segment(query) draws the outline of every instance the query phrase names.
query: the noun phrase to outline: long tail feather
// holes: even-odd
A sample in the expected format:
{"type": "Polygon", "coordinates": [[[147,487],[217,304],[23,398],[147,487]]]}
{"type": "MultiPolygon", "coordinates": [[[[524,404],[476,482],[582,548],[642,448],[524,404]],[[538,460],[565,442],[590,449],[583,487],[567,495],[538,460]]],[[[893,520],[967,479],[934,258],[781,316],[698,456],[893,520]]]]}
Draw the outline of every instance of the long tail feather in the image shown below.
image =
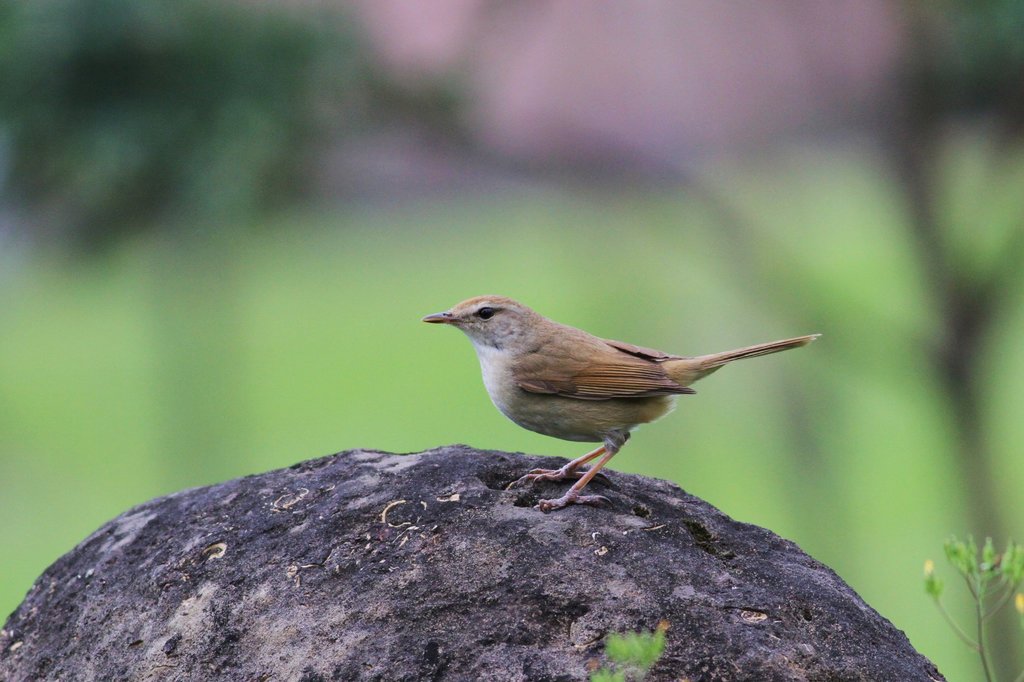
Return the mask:
{"type": "Polygon", "coordinates": [[[734,350],[717,353],[693,358],[703,369],[710,369],[719,367],[733,361],[753,357],[770,354],[804,346],[812,342],[821,335],[815,334],[759,344],[734,350]]]}
{"type": "Polygon", "coordinates": [[[670,376],[678,383],[685,386],[711,373],[728,363],[742,359],[775,353],[804,346],[818,338],[821,334],[814,334],[754,345],[738,349],[706,355],[667,361],[666,369],[670,376]]]}

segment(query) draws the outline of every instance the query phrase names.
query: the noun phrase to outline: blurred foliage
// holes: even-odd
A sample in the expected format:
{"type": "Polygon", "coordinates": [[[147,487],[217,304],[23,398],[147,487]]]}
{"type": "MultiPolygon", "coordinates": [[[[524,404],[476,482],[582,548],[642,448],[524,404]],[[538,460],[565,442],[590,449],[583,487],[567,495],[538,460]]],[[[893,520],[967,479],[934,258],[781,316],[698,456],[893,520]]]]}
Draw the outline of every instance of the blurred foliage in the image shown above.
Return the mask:
{"type": "Polygon", "coordinates": [[[267,209],[296,194],[303,185],[311,143],[328,116],[351,125],[362,77],[357,50],[338,17],[327,19],[238,3],[197,0],[7,0],[0,15],[0,113],[7,142],[9,195],[35,228],[89,249],[105,246],[124,233],[155,228],[204,230],[225,218],[267,209]]]}
{"type": "MultiPolygon", "coordinates": [[[[1012,310],[1024,271],[1024,196],[1017,168],[1024,128],[1024,4],[1017,0],[948,0],[933,2],[911,0],[900,5],[906,19],[903,61],[883,118],[874,132],[886,143],[886,163],[897,183],[907,219],[900,227],[915,241],[915,262],[928,284],[928,304],[938,313],[939,325],[920,342],[950,409],[955,464],[966,499],[970,527],[977,535],[1007,536],[1013,523],[1000,503],[999,460],[988,419],[989,403],[985,369],[992,356],[992,340],[1012,310]],[[987,132],[980,144],[986,148],[982,178],[975,184],[973,200],[955,207],[949,195],[949,172],[963,161],[954,158],[962,128],[983,127],[987,132]]],[[[1006,677],[1019,667],[1020,641],[1008,636],[1009,627],[996,627],[992,668],[1006,677]]]]}
{"type": "Polygon", "coordinates": [[[1024,112],[1024,4],[1019,0],[947,0],[924,7],[925,11],[942,18],[946,25],[935,41],[937,48],[927,62],[917,62],[922,68],[929,63],[941,77],[936,84],[940,92],[946,93],[950,107],[995,111],[1005,118],[1013,118],[1019,124],[1024,112]]]}

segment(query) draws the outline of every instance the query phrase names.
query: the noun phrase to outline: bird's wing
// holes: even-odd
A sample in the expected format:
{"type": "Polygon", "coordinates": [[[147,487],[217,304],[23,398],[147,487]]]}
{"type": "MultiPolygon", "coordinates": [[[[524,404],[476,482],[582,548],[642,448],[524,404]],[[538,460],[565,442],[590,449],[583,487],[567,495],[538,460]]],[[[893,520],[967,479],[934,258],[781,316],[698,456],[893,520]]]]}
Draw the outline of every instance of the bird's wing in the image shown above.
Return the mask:
{"type": "Polygon", "coordinates": [[[553,394],[585,400],[606,400],[616,398],[633,398],[696,393],[693,389],[680,385],[668,377],[660,363],[652,359],[656,353],[666,359],[673,357],[653,350],[622,344],[622,348],[607,341],[589,348],[585,359],[575,356],[559,357],[556,363],[549,353],[531,353],[520,359],[512,369],[519,388],[534,393],[553,394]]]}
{"type": "Polygon", "coordinates": [[[681,356],[670,355],[661,351],[614,340],[602,339],[603,342],[619,351],[639,358],[658,362],[673,359],[681,359],[681,356]]]}

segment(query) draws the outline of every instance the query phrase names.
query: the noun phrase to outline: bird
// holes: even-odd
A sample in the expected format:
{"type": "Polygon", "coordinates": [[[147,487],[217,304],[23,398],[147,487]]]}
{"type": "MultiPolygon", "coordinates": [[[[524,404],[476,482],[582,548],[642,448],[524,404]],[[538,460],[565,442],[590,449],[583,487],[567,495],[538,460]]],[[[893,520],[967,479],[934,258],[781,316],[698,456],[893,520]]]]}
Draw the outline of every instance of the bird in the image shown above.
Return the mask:
{"type": "Polygon", "coordinates": [[[610,501],[602,495],[582,495],[582,490],[626,443],[635,427],[657,420],[671,411],[678,396],[697,393],[690,385],[733,361],[806,346],[821,334],[805,335],[707,355],[683,356],[596,336],[582,330],[547,318],[521,303],[505,296],[487,295],[466,299],[445,311],[424,316],[423,322],[452,326],[464,332],[475,348],[487,393],[498,410],[517,425],[532,431],[568,441],[601,443],[599,447],[556,469],[533,469],[508,487],[539,481],[576,481],[562,497],[539,500],[535,508],[546,513],[572,505],[605,505],[610,501]],[[583,466],[596,459],[585,471],[583,466]]]}

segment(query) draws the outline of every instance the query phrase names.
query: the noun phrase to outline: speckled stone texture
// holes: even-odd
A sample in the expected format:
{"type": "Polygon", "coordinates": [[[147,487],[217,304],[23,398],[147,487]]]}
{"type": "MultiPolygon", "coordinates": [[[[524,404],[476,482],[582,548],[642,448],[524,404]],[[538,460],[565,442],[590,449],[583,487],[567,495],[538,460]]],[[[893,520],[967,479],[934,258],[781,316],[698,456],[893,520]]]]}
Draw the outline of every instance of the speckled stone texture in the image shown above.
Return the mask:
{"type": "Polygon", "coordinates": [[[415,680],[587,680],[589,668],[602,660],[603,638],[608,632],[654,628],[661,619],[670,622],[666,652],[647,679],[704,681],[845,680],[923,682],[943,679],[933,665],[912,648],[905,636],[860,599],[835,573],[770,531],[734,521],[668,482],[612,472],[609,484],[596,481],[591,487],[612,499],[610,508],[573,507],[545,515],[532,508],[538,497],[558,495],[567,485],[546,483],[507,492],[504,486],[533,466],[559,467],[561,461],[452,446],[408,456],[353,450],[280,470],[174,494],[136,507],[103,526],[43,573],[0,634],[0,680],[415,680]]]}

